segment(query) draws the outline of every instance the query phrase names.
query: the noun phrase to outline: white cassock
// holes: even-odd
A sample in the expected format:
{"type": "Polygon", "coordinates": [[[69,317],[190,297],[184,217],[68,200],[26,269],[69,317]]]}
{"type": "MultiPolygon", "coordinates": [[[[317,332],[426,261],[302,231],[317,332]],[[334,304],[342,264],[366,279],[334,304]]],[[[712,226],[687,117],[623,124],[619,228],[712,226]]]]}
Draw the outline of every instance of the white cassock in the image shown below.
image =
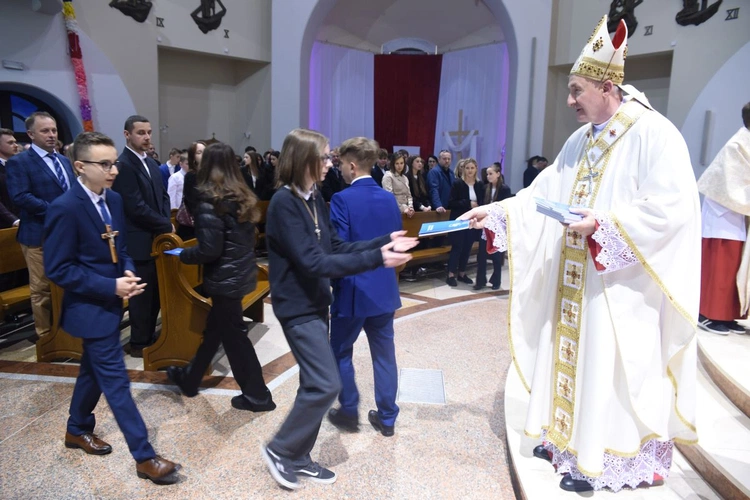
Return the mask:
{"type": "Polygon", "coordinates": [[[616,491],[626,485],[634,487],[644,481],[651,483],[654,472],[666,478],[671,464],[672,442],[696,443],[695,412],[697,357],[695,328],[699,308],[701,231],[699,198],[687,147],[679,131],[663,115],[629,98],[601,131],[584,125],[568,139],[556,161],[540,173],[532,185],[513,198],[491,205],[485,223],[490,244],[499,251],[508,250],[510,277],[509,337],[514,364],[531,396],[524,432],[531,437],[544,437],[559,473],[570,472],[574,479],[587,479],[596,489],[608,487],[616,491]],[[534,197],[593,209],[599,225],[591,241],[536,211],[534,197]],[[595,265],[588,245],[599,247],[595,265]]]}

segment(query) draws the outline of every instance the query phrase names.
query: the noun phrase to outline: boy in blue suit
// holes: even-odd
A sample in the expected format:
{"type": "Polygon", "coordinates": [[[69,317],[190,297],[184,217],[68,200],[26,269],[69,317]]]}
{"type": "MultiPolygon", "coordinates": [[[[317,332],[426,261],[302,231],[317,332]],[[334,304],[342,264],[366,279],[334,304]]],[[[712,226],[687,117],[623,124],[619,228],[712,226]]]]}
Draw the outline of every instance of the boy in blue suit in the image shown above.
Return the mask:
{"type": "Polygon", "coordinates": [[[74,166],[81,177],[71,179],[71,188],[48,206],[44,229],[44,268],[49,279],[64,289],[60,324],[65,331],[83,340],[83,355],[70,406],[65,443],[67,448],[79,448],[90,454],[103,455],[112,452],[111,446],[93,434],[95,423],[94,410],[103,392],[134,458],[138,477],[151,480],[157,484],[171,484],[177,481],[175,473],[179,465],[157,456],[149,442],[147,428],[130,394],[130,381],[125,367],[120,340],[119,326],[122,318],[122,301],[141,293],[146,285],[134,273],[134,264],[127,252],[124,235],[126,227],[122,199],[117,193],[109,189],[118,172],[117,152],[111,139],[101,133],[85,132],[78,136],[73,144],[74,166]]]}
{"type": "MultiPolygon", "coordinates": [[[[358,408],[359,398],[352,359],[353,345],[363,327],[367,335],[374,367],[375,398],[378,411],[370,410],[367,417],[371,425],[385,436],[392,436],[399,409],[396,403],[398,377],[395,353],[393,320],[395,312],[401,305],[396,274],[393,269],[381,268],[336,280],[333,284],[333,303],[331,307],[331,322],[330,343],[338,364],[343,387],[339,395],[340,408],[330,409],[328,418],[338,428],[354,431],[358,428],[358,408]]],[[[330,206],[331,220],[340,237],[346,241],[369,240],[402,229],[402,217],[394,195],[382,189],[370,175],[372,165],[376,162],[379,146],[375,141],[360,137],[347,140],[339,148],[343,177],[351,187],[333,195],[330,206]]]]}

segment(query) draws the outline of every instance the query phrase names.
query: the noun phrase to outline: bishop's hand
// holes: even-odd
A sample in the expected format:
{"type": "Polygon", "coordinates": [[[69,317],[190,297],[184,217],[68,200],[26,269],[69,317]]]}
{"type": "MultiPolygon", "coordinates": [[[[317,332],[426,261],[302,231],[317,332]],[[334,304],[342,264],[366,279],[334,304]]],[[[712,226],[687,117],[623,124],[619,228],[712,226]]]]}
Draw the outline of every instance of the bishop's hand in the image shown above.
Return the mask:
{"type": "Polygon", "coordinates": [[[583,217],[580,221],[569,224],[567,227],[572,230],[578,233],[585,238],[593,234],[596,230],[596,221],[593,211],[585,208],[571,207],[570,212],[582,215],[583,217]]]}
{"type": "Polygon", "coordinates": [[[457,220],[468,220],[470,223],[470,228],[475,229],[484,229],[484,220],[488,214],[487,205],[483,205],[472,209],[458,217],[457,220]]]}

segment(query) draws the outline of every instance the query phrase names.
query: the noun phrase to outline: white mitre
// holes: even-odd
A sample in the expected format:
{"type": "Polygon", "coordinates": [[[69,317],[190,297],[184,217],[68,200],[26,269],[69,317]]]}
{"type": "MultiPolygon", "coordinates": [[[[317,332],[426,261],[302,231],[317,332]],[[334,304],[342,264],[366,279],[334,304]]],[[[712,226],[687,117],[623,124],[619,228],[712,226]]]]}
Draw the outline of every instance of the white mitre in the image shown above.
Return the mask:
{"type": "Polygon", "coordinates": [[[624,64],[627,53],[627,43],[628,33],[626,23],[621,19],[613,39],[610,38],[607,28],[608,19],[606,14],[600,21],[572,68],[570,74],[585,77],[600,82],[610,80],[617,85],[621,85],[624,79],[624,64]]]}

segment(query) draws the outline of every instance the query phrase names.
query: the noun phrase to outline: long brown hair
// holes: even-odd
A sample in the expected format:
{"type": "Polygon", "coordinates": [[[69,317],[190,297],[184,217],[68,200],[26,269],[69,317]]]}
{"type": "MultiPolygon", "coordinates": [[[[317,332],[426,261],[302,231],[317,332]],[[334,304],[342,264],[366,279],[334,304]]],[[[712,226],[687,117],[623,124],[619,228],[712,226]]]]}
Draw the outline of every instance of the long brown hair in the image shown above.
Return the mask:
{"type": "Polygon", "coordinates": [[[329,143],[328,139],[317,131],[299,128],[291,131],[285,138],[276,169],[277,186],[289,185],[295,187],[301,191],[306,191],[306,181],[308,176],[318,184],[322,175],[321,153],[329,143]]]}
{"type": "Polygon", "coordinates": [[[421,157],[417,155],[410,155],[406,160],[406,166],[409,170],[409,174],[414,180],[415,191],[413,195],[421,197],[427,196],[427,189],[425,180],[424,175],[425,164],[423,159],[423,168],[415,173],[413,169],[413,164],[416,159],[421,157]]]}
{"type": "Polygon", "coordinates": [[[244,180],[235,159],[235,153],[229,145],[222,143],[216,143],[209,146],[204,150],[200,169],[197,174],[197,187],[200,193],[211,201],[219,213],[221,213],[223,202],[235,202],[240,206],[236,214],[239,222],[258,222],[259,214],[256,208],[257,198],[248,187],[244,180]]]}
{"type": "MultiPolygon", "coordinates": [[[[501,165],[497,162],[489,166],[487,170],[493,169],[498,175],[498,181],[496,187],[496,191],[495,195],[498,196],[501,188],[504,184],[504,180],[501,171],[501,165]]],[[[492,199],[492,184],[488,181],[486,184],[485,195],[484,199],[486,204],[497,200],[492,199]]]]}

